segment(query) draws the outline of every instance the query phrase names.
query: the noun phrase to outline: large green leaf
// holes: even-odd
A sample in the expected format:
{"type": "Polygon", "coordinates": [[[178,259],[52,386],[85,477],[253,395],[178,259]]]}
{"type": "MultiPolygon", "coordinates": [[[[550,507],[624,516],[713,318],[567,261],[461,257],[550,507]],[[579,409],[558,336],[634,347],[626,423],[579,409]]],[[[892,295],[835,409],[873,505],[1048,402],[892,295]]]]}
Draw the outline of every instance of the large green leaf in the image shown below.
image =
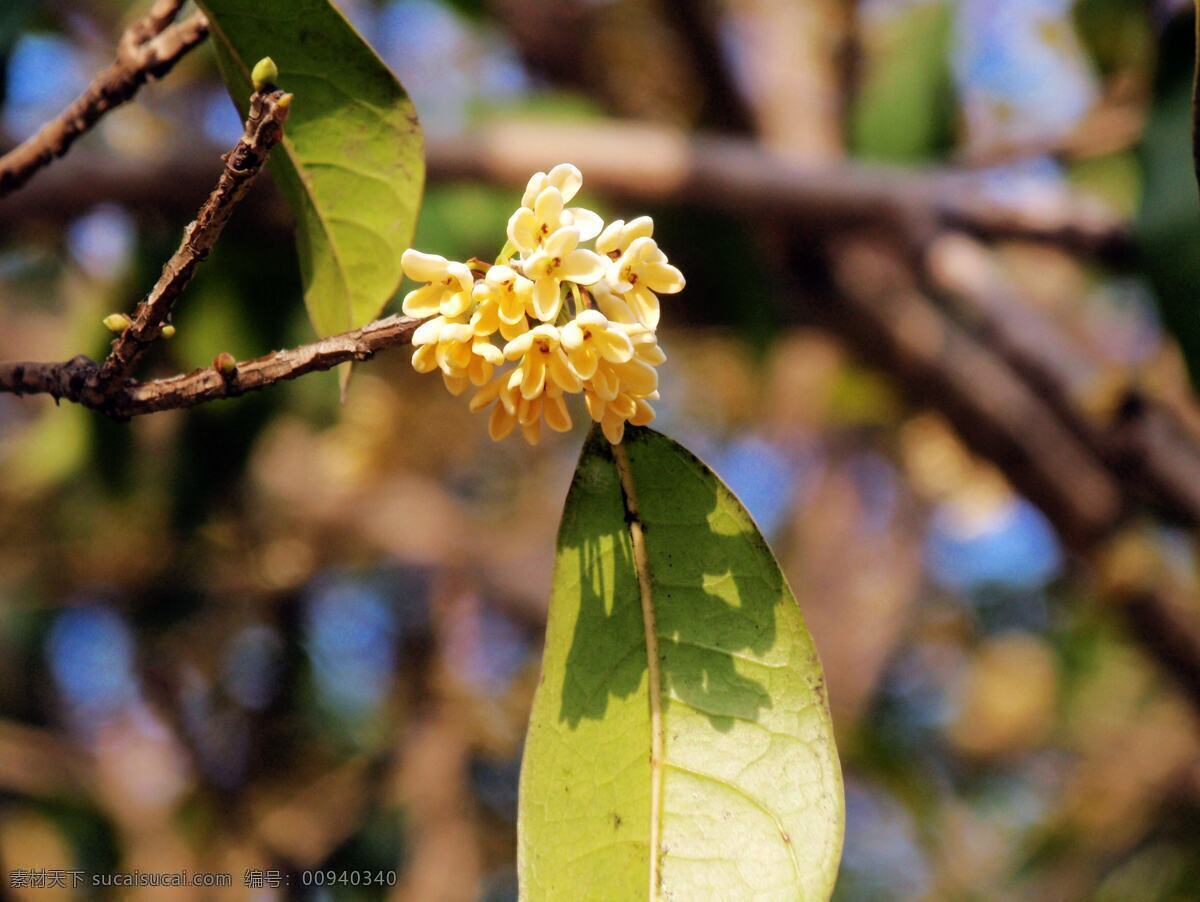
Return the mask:
{"type": "Polygon", "coordinates": [[[529,729],[521,778],[519,866],[522,899],[825,899],[831,894],[840,855],[843,821],[841,778],[817,653],[780,568],[742,504],[712,472],[682,447],[652,430],[631,428],[615,449],[595,431],[584,449],[563,513],[543,664],[529,729]]]}
{"type": "Polygon", "coordinates": [[[424,179],[423,140],[412,103],[392,73],[328,0],[197,0],[210,19],[221,70],[232,95],[244,115],[251,90],[250,72],[256,60],[270,55],[278,65],[280,86],[296,94],[281,148],[272,155],[271,166],[297,220],[297,242],[306,303],[313,325],[322,336],[354,328],[374,319],[401,284],[400,258],[413,235],[424,179]]]}

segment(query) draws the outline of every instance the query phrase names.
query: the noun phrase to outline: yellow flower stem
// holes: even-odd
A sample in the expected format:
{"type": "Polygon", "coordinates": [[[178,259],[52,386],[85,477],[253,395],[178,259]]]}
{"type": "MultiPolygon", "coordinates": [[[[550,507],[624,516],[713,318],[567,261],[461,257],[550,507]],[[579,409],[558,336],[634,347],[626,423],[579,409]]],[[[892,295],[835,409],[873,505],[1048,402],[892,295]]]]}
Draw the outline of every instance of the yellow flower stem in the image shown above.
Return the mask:
{"type": "Polygon", "coordinates": [[[506,241],[495,261],[495,265],[507,264],[515,252],[515,249],[510,241],[506,241]]]}
{"type": "Polygon", "coordinates": [[[585,308],[585,304],[581,296],[581,292],[578,284],[574,282],[570,282],[569,284],[574,303],[576,316],[585,308]]]}

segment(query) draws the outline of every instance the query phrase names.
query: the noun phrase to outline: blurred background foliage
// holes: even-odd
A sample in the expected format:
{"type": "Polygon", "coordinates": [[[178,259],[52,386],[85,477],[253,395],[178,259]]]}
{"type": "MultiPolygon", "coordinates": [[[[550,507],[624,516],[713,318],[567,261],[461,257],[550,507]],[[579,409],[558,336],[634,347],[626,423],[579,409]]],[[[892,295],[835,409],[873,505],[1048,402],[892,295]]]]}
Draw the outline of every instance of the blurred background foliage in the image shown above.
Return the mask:
{"type": "MultiPolygon", "coordinates": [[[[343,408],[334,374],[317,374],[244,399],[115,424],[68,405],[0,395],[0,860],[5,868],[230,871],[238,888],[245,869],[397,869],[396,899],[514,899],[516,785],[524,726],[535,682],[558,515],[586,423],[536,449],[488,441],[484,424],[395,352],[358,368],[343,408]]],[[[655,214],[659,240],[689,276],[688,292],[665,305],[662,429],[696,449],[743,498],[782,559],[824,659],[846,777],[848,831],[837,899],[1200,899],[1200,738],[1195,711],[1126,632],[1105,599],[1106,575],[1081,562],[995,467],[970,453],[938,414],[902,404],[898,386],[808,322],[802,308],[827,287],[778,277],[771,236],[752,221],[696,207],[642,210],[590,193],[604,215],[655,214]]],[[[987,250],[1032,307],[1084,344],[1102,375],[1080,392],[1102,396],[1106,379],[1131,374],[1186,406],[1187,361],[1200,361],[1200,218],[1189,156],[1190,4],[1133,0],[715,0],[711,2],[338,0],[410,91],[435,141],[491,120],[645,118],[695,132],[756,133],[774,153],[819,165],[853,157],[914,167],[970,167],[1001,201],[1080,192],[1135,224],[1134,258],[1105,266],[1051,247],[997,241],[987,250]]],[[[158,202],[41,208],[0,220],[0,356],[52,360],[106,350],[100,317],[131,305],[152,282],[205,189],[164,182],[158,202]]],[[[177,337],[147,363],[159,373],[206,365],[219,350],[243,357],[310,340],[286,215],[269,185],[243,205],[176,311],[177,337]]],[[[8,0],[0,6],[0,132],[18,141],[64,105],[111,56],[114,36],[134,12],[123,0],[8,0]]],[[[118,167],[216,161],[241,128],[205,46],[82,141],[78,152],[118,167]]],[[[414,244],[456,258],[494,255],[519,192],[509,187],[433,180],[414,244]]],[[[1195,544],[1188,533],[1148,522],[1138,535],[1188,599],[1196,600],[1195,544]]],[[[346,888],[311,897],[352,899],[378,895],[346,888]]]]}

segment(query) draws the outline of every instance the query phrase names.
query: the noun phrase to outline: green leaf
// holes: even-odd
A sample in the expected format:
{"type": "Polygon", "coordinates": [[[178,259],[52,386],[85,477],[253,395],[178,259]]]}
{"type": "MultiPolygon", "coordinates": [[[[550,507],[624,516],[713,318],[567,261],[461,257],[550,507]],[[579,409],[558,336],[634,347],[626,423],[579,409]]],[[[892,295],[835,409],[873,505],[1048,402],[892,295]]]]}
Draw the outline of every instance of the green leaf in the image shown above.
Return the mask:
{"type": "Polygon", "coordinates": [[[949,55],[953,8],[946,3],[924,4],[902,7],[890,13],[888,21],[869,31],[870,42],[865,51],[864,76],[850,116],[851,147],[856,155],[865,159],[895,162],[922,162],[950,148],[954,135],[955,101],[949,55]]]}
{"type": "Polygon", "coordinates": [[[562,519],[541,679],[534,702],[521,775],[519,870],[522,899],[826,899],[832,891],[841,850],[844,809],[841,778],[818,656],[782,572],[749,515],[729,489],[686,449],[652,430],[631,428],[615,449],[595,430],[583,451],[562,519]]]}
{"type": "Polygon", "coordinates": [[[316,332],[326,335],[355,328],[377,317],[401,283],[400,255],[409,246],[415,225],[424,181],[423,139],[412,103],[392,73],[328,0],[197,0],[210,19],[221,72],[234,99],[244,116],[251,91],[250,70],[262,57],[271,56],[279,68],[278,86],[295,94],[281,149],[272,154],[270,166],[297,219],[297,246],[308,311],[316,332]]]}
{"type": "Polygon", "coordinates": [[[1185,358],[1194,389],[1200,390],[1200,316],[1196,298],[1200,297],[1200,209],[1197,205],[1197,187],[1192,155],[1192,77],[1194,36],[1189,19],[1183,17],[1165,29],[1157,51],[1160,59],[1153,100],[1138,154],[1142,169],[1143,187],[1141,211],[1134,225],[1142,270],[1150,280],[1164,325],[1176,339],[1185,358]]]}

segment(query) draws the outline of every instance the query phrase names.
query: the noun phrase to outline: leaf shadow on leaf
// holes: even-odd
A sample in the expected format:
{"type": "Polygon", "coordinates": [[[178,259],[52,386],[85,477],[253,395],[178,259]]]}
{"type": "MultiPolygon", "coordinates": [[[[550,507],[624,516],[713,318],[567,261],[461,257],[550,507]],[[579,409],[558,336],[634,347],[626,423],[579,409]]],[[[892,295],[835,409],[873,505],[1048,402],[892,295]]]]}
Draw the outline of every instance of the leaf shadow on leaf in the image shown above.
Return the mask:
{"type": "MultiPolygon", "coordinates": [[[[747,517],[740,525],[729,511],[738,502],[699,461],[677,448],[670,459],[641,439],[647,433],[631,428],[625,439],[635,477],[648,553],[664,693],[673,705],[681,703],[705,715],[716,730],[728,731],[736,720],[758,722],[760,710],[772,707],[767,687],[739,672],[735,662],[739,656],[765,654],[775,645],[775,606],[788,596],[775,567],[762,563],[767,548],[747,517]]],[[[648,667],[639,591],[625,509],[611,446],[595,434],[588,443],[577,479],[589,483],[571,490],[598,492],[605,507],[602,530],[578,535],[580,607],[564,671],[560,719],[573,729],[584,719],[603,719],[611,697],[624,698],[637,691],[648,667]]]]}

